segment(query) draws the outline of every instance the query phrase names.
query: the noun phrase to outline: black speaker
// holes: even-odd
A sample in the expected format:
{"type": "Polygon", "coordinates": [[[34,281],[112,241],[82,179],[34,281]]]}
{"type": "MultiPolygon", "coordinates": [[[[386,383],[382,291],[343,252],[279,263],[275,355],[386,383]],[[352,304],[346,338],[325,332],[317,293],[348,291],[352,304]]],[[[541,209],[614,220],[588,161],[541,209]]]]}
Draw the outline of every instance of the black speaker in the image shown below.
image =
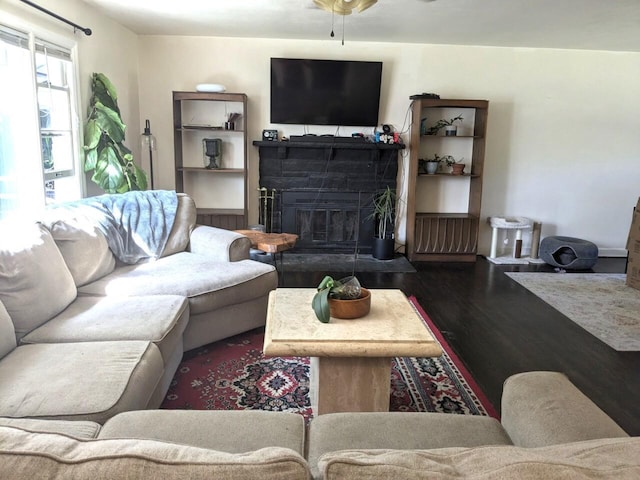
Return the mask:
{"type": "Polygon", "coordinates": [[[278,131],[274,129],[264,129],[262,133],[263,140],[266,141],[278,141],[278,131]]]}

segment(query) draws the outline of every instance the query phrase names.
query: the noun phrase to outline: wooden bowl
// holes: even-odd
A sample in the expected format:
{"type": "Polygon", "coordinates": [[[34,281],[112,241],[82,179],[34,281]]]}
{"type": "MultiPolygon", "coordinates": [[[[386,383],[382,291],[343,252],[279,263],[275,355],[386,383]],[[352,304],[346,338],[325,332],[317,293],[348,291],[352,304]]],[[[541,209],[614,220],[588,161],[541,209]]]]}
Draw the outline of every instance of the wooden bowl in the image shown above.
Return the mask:
{"type": "Polygon", "coordinates": [[[335,299],[329,298],[330,315],[335,318],[344,319],[353,319],[363,317],[369,313],[371,305],[371,292],[365,288],[361,288],[361,295],[359,299],[347,300],[335,299]]]}

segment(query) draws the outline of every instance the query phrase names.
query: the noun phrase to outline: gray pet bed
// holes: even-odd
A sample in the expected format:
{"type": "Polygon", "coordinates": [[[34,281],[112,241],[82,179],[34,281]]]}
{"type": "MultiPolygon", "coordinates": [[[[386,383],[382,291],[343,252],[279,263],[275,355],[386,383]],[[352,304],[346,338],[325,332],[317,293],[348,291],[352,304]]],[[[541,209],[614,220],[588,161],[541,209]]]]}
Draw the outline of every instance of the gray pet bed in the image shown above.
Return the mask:
{"type": "Polygon", "coordinates": [[[568,269],[582,270],[592,268],[598,260],[598,247],[593,243],[584,239],[561,236],[550,236],[545,238],[540,242],[539,256],[547,263],[553,266],[568,269]]]}

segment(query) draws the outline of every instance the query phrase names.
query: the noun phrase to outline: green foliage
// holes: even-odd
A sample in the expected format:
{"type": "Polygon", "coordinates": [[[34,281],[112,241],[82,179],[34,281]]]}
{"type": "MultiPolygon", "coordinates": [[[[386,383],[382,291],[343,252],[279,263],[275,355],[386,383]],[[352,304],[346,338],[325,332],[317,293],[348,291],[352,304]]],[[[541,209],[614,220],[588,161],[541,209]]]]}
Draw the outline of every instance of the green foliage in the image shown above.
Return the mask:
{"type": "Polygon", "coordinates": [[[84,132],[85,172],[93,171],[92,180],[107,193],[122,193],[133,190],[145,190],[147,186],[147,177],[144,171],[134,163],[131,151],[124,145],[126,125],[122,121],[117,101],[116,89],[107,77],[101,73],[93,73],[91,84],[92,92],[87,120],[84,132]]]}
{"type": "Polygon", "coordinates": [[[375,196],[373,203],[374,211],[368,218],[375,218],[378,223],[378,237],[382,239],[387,238],[387,228],[394,225],[394,218],[396,207],[396,201],[397,199],[396,192],[388,186],[383,192],[375,196]]]}
{"type": "Polygon", "coordinates": [[[437,163],[444,162],[448,165],[446,166],[451,166],[457,163],[463,163],[465,157],[461,157],[460,160],[456,160],[452,155],[439,156],[438,154],[434,154],[433,158],[419,159],[419,165],[420,169],[424,170],[426,169],[425,162],[435,162],[437,163]]]}
{"type": "Polygon", "coordinates": [[[426,135],[435,135],[443,128],[454,125],[455,121],[463,121],[463,116],[459,115],[455,117],[448,120],[445,119],[441,119],[434,125],[427,130],[426,135]]]}
{"type": "Polygon", "coordinates": [[[317,288],[317,291],[312,300],[312,307],[318,319],[323,323],[329,323],[330,319],[330,314],[329,297],[339,299],[354,299],[359,297],[360,293],[360,284],[356,277],[347,277],[340,280],[335,280],[330,276],[325,276],[317,288]]]}
{"type": "Polygon", "coordinates": [[[454,164],[459,163],[463,163],[464,159],[464,157],[461,157],[460,160],[456,160],[453,156],[449,155],[446,156],[442,158],[446,163],[448,166],[452,166],[454,164]]]}
{"type": "Polygon", "coordinates": [[[442,157],[437,154],[434,154],[433,158],[419,159],[419,161],[426,162],[434,162],[438,163],[443,162],[447,162],[451,159],[453,159],[453,157],[449,155],[446,155],[442,157]]]}
{"type": "Polygon", "coordinates": [[[323,323],[329,323],[330,317],[330,309],[328,299],[332,289],[340,287],[342,284],[329,276],[325,276],[324,278],[317,288],[317,292],[312,301],[312,307],[318,319],[323,323]]]}

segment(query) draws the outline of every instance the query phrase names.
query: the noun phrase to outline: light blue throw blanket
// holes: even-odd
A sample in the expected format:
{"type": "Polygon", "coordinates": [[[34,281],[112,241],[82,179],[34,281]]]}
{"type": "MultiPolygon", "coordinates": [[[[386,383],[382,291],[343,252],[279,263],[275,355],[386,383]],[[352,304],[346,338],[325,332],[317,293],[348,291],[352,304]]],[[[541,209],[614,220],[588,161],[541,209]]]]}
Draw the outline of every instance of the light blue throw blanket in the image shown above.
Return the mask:
{"type": "Polygon", "coordinates": [[[148,191],[133,191],[120,194],[108,194],[92,197],[61,205],[58,207],[74,210],[81,214],[91,218],[105,236],[109,246],[116,257],[124,263],[133,264],[144,259],[157,259],[162,254],[174,223],[177,209],[177,196],[175,191],[155,190],[148,191]]]}

